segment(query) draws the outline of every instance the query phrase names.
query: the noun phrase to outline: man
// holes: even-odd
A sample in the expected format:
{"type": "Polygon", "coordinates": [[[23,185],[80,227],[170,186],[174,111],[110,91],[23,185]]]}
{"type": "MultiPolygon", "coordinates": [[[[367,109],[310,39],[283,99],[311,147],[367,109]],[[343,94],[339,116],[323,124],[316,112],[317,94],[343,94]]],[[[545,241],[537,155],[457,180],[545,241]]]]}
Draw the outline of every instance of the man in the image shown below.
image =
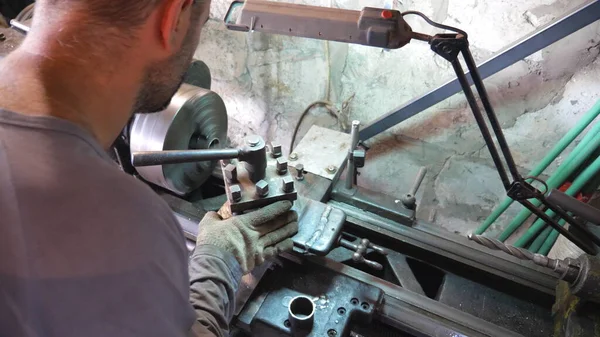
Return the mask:
{"type": "Polygon", "coordinates": [[[120,172],[104,153],[131,116],[132,111],[149,113],[163,109],[179,86],[197,45],[201,28],[208,18],[210,1],[174,0],[38,0],[30,33],[20,47],[0,62],[0,337],[75,336],[226,336],[233,311],[234,297],[241,275],[278,253],[292,248],[291,236],[297,232],[297,215],[290,210],[291,202],[281,202],[238,217],[224,219],[210,212],[200,223],[196,249],[191,258],[188,276],[187,255],[181,230],[166,204],[141,182],[120,172]]]}

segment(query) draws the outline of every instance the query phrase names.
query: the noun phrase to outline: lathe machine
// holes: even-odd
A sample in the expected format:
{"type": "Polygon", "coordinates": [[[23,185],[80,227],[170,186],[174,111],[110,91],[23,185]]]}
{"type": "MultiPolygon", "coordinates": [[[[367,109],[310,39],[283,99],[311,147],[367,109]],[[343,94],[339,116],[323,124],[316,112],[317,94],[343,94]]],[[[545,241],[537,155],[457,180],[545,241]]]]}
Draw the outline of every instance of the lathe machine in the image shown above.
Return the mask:
{"type": "MultiPolygon", "coordinates": [[[[429,44],[433,52],[451,62],[458,78],[367,125],[354,120],[349,134],[313,126],[291,153],[285,153],[280,144],[270,143],[256,135],[248,135],[242,144],[230,145],[225,104],[217,93],[211,91],[210,71],[202,61],[195,61],[188,71],[185,82],[167,109],[159,113],[134,116],[110,152],[123,171],[148,183],[171,207],[193,248],[198,223],[206,212],[219,210],[225,203],[233,214],[247,212],[278,200],[292,200],[299,215],[299,232],[294,238],[295,249],[245,276],[237,298],[237,311],[232,323],[234,336],[365,336],[600,336],[600,260],[596,257],[598,238],[578,218],[587,218],[536,189],[519,175],[486,93],[482,79],[600,18],[600,2],[593,1],[545,26],[477,67],[469,52],[467,32],[435,23],[420,13],[373,8],[354,11],[255,0],[233,3],[224,21],[228,28],[241,32],[258,31],[359,44],[395,50],[415,39],[429,44]],[[550,219],[544,219],[587,253],[577,259],[555,260],[481,236],[462,237],[416,218],[416,194],[426,170],[415,170],[415,183],[393,197],[360,187],[358,171],[367,163],[365,140],[463,89],[509,196],[542,218],[544,214],[527,200],[536,199],[571,223],[569,231],[550,219]],[[431,25],[453,33],[430,36],[413,31],[402,18],[406,15],[420,15],[431,25]],[[462,56],[470,74],[464,72],[457,56],[462,56]],[[476,99],[470,84],[475,85],[483,110],[476,99]]],[[[13,29],[0,29],[0,55],[16,47],[28,29],[26,21],[12,21],[13,29]]]]}

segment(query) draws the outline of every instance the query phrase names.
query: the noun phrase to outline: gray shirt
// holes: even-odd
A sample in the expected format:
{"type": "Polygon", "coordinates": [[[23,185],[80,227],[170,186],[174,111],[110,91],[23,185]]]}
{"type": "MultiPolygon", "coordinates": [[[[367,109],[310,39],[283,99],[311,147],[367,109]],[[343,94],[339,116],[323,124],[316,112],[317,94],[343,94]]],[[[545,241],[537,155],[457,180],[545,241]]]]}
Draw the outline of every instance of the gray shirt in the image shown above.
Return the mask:
{"type": "Polygon", "coordinates": [[[188,257],[182,232],[168,206],[145,184],[120,171],[89,133],[70,122],[50,117],[33,117],[0,110],[0,337],[141,336],[187,336],[193,324],[197,336],[225,336],[233,311],[233,299],[241,274],[240,267],[231,255],[211,246],[197,247],[188,270],[188,257]]]}

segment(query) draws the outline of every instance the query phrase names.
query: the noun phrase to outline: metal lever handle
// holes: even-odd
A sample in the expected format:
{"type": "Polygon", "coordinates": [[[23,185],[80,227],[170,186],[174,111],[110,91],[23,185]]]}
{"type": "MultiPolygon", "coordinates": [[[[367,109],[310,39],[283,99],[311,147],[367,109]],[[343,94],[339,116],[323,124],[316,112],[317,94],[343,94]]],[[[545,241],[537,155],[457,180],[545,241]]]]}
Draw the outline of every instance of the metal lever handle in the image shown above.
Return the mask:
{"type": "Polygon", "coordinates": [[[547,195],[547,201],[558,206],[564,210],[572,213],[576,216],[578,216],[596,225],[600,225],[600,210],[560,191],[555,189],[554,189],[547,195]]]}
{"type": "Polygon", "coordinates": [[[238,158],[242,155],[243,151],[239,149],[220,149],[216,150],[212,149],[206,150],[184,150],[162,151],[154,151],[136,152],[132,154],[132,163],[134,167],[138,167],[160,165],[185,163],[205,161],[211,161],[225,159],[231,159],[238,158]]]}
{"type": "Polygon", "coordinates": [[[372,268],[377,270],[381,270],[384,268],[380,263],[366,259],[364,256],[367,252],[368,249],[372,249],[378,253],[383,255],[387,255],[388,253],[386,249],[382,247],[373,244],[367,239],[362,239],[358,245],[344,239],[340,239],[339,245],[355,252],[353,255],[352,260],[358,263],[363,263],[372,268]]]}
{"type": "Polygon", "coordinates": [[[417,192],[421,185],[427,172],[427,167],[421,167],[418,173],[414,183],[408,194],[407,194],[400,198],[404,206],[409,209],[414,210],[416,207],[416,196],[417,192]]]}

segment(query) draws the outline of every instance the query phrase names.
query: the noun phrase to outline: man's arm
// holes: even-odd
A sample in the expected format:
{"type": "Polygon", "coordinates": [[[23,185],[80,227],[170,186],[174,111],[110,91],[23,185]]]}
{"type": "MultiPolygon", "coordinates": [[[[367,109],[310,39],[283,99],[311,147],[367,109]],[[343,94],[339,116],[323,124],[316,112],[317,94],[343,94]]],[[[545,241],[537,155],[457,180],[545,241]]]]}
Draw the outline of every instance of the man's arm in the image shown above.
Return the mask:
{"type": "Polygon", "coordinates": [[[229,323],[234,313],[235,295],[242,275],[242,271],[239,264],[231,253],[226,252],[215,246],[205,245],[196,247],[190,260],[189,270],[190,276],[190,301],[197,315],[197,319],[192,329],[192,336],[229,336],[229,323]]]}
{"type": "Polygon", "coordinates": [[[192,329],[192,336],[228,336],[229,324],[235,309],[235,295],[242,275],[251,272],[255,267],[285,251],[289,251],[294,247],[291,237],[298,232],[297,214],[290,210],[293,204],[288,201],[281,201],[250,213],[225,219],[214,212],[209,212],[201,222],[195,250],[190,261],[190,301],[197,313],[197,320],[192,329]]]}

